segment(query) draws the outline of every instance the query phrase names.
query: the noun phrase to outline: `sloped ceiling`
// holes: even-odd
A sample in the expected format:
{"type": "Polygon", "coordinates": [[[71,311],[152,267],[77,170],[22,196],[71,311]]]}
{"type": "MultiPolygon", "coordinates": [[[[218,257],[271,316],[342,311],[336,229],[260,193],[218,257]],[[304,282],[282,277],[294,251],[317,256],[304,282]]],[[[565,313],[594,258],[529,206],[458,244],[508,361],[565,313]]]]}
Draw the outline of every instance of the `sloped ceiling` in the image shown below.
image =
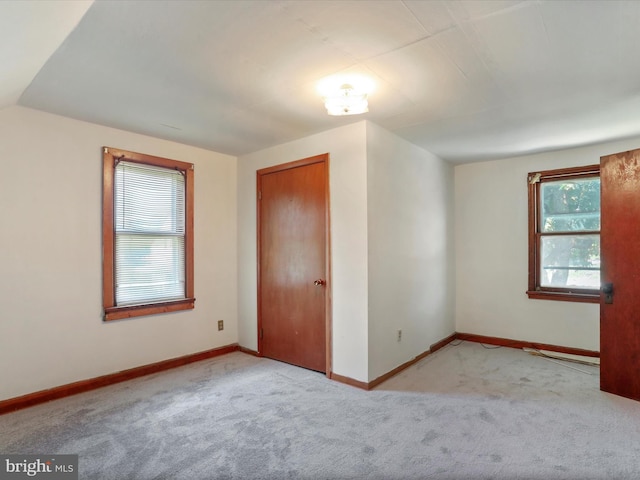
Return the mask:
{"type": "Polygon", "coordinates": [[[15,104],[23,92],[43,65],[76,25],[91,5],[92,1],[60,1],[54,2],[8,1],[0,1],[0,109],[15,104]]]}
{"type": "MultiPolygon", "coordinates": [[[[588,144],[640,134],[640,1],[432,1],[418,0],[360,1],[281,1],[277,0],[155,1],[95,1],[78,22],[83,9],[60,2],[29,2],[35,15],[22,18],[22,26],[2,19],[2,58],[16,54],[8,45],[20,38],[29,49],[52,23],[53,10],[66,21],[50,36],[57,39],[65,27],[69,33],[58,49],[40,49],[30,58],[28,72],[23,74],[11,64],[0,66],[1,75],[13,76],[13,81],[0,86],[0,101],[11,102],[23,90],[17,104],[66,116],[185,143],[236,156],[366,118],[447,160],[462,163],[588,144]],[[317,80],[341,72],[368,74],[377,85],[370,99],[370,112],[361,116],[328,117],[315,88],[317,80]],[[29,75],[39,65],[40,69],[29,85],[29,75]]],[[[13,2],[0,2],[0,14],[13,2]]]]}

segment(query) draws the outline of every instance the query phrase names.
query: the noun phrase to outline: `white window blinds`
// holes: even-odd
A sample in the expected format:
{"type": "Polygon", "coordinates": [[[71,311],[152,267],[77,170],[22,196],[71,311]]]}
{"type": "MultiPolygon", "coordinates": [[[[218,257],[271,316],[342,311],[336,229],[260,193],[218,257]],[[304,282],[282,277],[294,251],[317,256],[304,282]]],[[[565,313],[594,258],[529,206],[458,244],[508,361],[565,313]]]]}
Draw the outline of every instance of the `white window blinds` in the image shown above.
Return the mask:
{"type": "Polygon", "coordinates": [[[124,161],[120,161],[115,167],[114,186],[115,262],[115,305],[131,305],[185,298],[185,180],[183,174],[176,170],[124,161]]]}

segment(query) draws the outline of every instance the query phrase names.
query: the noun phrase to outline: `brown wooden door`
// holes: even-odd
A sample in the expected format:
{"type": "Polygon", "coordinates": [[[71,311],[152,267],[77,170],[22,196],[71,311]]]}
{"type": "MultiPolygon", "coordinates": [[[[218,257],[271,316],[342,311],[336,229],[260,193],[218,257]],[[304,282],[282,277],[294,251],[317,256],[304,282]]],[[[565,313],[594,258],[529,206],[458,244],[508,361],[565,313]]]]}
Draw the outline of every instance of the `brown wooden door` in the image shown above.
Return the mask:
{"type": "Polygon", "coordinates": [[[258,171],[258,321],[259,335],[258,350],[261,355],[317,371],[328,372],[327,358],[328,332],[327,310],[328,252],[328,155],[321,155],[295,162],[258,171]]]}
{"type": "Polygon", "coordinates": [[[601,158],[601,229],[602,289],[600,305],[601,315],[600,323],[601,335],[601,390],[640,401],[640,149],[606,156],[601,158]],[[606,303],[606,284],[612,284],[611,303],[606,303]]]}

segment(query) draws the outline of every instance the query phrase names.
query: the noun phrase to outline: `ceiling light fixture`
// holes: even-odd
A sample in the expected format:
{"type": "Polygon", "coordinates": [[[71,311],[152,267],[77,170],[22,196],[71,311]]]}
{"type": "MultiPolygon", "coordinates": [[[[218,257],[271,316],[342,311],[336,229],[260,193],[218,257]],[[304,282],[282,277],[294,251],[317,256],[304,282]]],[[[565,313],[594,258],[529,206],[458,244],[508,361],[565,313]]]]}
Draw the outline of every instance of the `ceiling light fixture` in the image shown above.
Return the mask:
{"type": "Polygon", "coordinates": [[[368,112],[368,105],[367,94],[357,92],[351,84],[344,84],[340,87],[339,91],[330,96],[324,97],[324,101],[328,114],[336,116],[360,114],[368,112]]]}
{"type": "Polygon", "coordinates": [[[373,83],[368,79],[364,77],[352,77],[339,78],[335,77],[325,79],[318,84],[318,90],[323,97],[325,106],[329,115],[339,116],[360,114],[368,112],[368,95],[373,89],[373,83]]]}

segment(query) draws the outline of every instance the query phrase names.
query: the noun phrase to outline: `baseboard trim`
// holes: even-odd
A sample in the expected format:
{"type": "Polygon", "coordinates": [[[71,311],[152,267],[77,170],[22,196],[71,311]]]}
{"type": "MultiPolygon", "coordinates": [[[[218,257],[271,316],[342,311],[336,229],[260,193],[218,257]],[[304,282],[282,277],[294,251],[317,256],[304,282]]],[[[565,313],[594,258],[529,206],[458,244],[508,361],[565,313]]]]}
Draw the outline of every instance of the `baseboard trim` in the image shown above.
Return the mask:
{"type": "Polygon", "coordinates": [[[504,338],[487,336],[458,332],[455,339],[474,342],[520,349],[525,348],[529,348],[556,352],[589,357],[600,357],[600,352],[596,351],[562,346],[533,342],[508,339],[504,338]]]}
{"type": "Polygon", "coordinates": [[[390,371],[376,378],[368,383],[368,389],[372,389],[389,379],[421,360],[432,353],[431,350],[427,350],[414,358],[404,363],[390,371]]]}
{"type": "Polygon", "coordinates": [[[372,389],[389,379],[411,366],[418,362],[429,355],[442,348],[456,339],[456,332],[447,337],[431,345],[429,349],[410,360],[404,363],[385,374],[380,376],[368,383],[368,389],[372,389]]]}
{"type": "Polygon", "coordinates": [[[337,374],[333,372],[330,372],[329,377],[331,380],[336,381],[340,383],[346,384],[350,386],[366,390],[369,390],[369,383],[360,381],[348,377],[337,374]]]}
{"type": "Polygon", "coordinates": [[[457,336],[457,332],[452,334],[439,342],[432,344],[430,348],[430,353],[433,353],[440,349],[444,347],[455,340],[456,340],[457,336]]]}
{"type": "Polygon", "coordinates": [[[239,350],[238,343],[204,351],[133,368],[52,388],[0,401],[0,415],[50,401],[85,392],[129,380],[196,362],[227,354],[239,350]]]}
{"type": "MultiPolygon", "coordinates": [[[[0,415],[8,413],[50,401],[81,393],[155,373],[238,351],[255,356],[259,356],[258,352],[235,344],[225,346],[137,367],[106,375],[76,382],[29,394],[0,401],[0,415]]],[[[369,382],[365,382],[357,380],[331,372],[329,378],[335,381],[365,390],[370,390],[455,340],[461,340],[520,349],[529,348],[590,357],[599,357],[601,352],[576,348],[473,334],[456,332],[434,344],[426,351],[388,372],[369,382]]]]}
{"type": "Polygon", "coordinates": [[[239,346],[238,349],[240,352],[248,354],[256,357],[260,356],[258,352],[254,350],[241,346],[239,346]]]}
{"type": "Polygon", "coordinates": [[[520,349],[525,348],[530,348],[590,357],[600,357],[599,351],[594,351],[570,347],[523,341],[465,333],[457,332],[431,345],[430,349],[384,374],[369,382],[364,382],[332,373],[329,378],[338,382],[366,390],[370,390],[381,384],[431,354],[439,350],[455,340],[461,340],[520,349]]]}
{"type": "Polygon", "coordinates": [[[426,351],[386,373],[369,382],[363,382],[344,376],[336,374],[332,372],[329,376],[330,379],[355,387],[366,390],[370,390],[374,388],[402,371],[418,362],[427,356],[442,348],[456,339],[456,334],[454,333],[435,343],[426,351]]]}

